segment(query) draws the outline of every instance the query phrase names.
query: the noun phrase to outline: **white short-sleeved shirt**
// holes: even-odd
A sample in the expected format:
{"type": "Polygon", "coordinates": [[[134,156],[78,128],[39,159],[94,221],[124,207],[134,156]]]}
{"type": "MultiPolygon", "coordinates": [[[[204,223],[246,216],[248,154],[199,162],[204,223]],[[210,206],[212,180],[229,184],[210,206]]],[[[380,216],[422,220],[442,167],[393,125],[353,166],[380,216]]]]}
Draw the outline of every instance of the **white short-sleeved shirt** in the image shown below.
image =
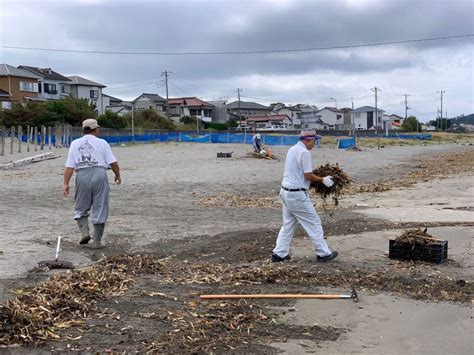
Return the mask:
{"type": "Polygon", "coordinates": [[[87,134],[80,138],[73,141],[71,144],[65,166],[71,168],[78,169],[94,167],[107,167],[111,164],[117,161],[108,143],[104,140],[90,134],[87,134]]]}
{"type": "Polygon", "coordinates": [[[301,188],[309,189],[310,185],[310,181],[304,179],[304,173],[312,172],[312,158],[310,152],[302,142],[300,141],[289,149],[286,157],[282,185],[284,187],[292,189],[301,188]]]}

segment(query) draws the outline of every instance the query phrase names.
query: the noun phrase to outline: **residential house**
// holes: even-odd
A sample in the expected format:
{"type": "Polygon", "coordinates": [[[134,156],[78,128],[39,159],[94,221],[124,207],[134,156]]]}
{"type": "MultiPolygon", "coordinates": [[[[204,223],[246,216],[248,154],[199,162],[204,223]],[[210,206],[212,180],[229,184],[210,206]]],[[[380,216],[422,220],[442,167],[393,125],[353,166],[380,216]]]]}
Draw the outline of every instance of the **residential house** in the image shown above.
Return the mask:
{"type": "Polygon", "coordinates": [[[323,123],[317,113],[320,110],[315,106],[307,106],[301,108],[300,116],[301,128],[302,129],[311,129],[318,130],[322,129],[323,125],[323,123]]]}
{"type": "Polygon", "coordinates": [[[392,130],[402,129],[403,121],[404,120],[402,117],[395,114],[387,115],[388,114],[383,114],[382,119],[382,125],[383,129],[392,130]]]}
{"type": "Polygon", "coordinates": [[[212,122],[222,123],[226,123],[230,119],[227,112],[227,101],[225,100],[215,100],[211,101],[206,101],[212,105],[214,105],[214,109],[212,111],[212,122]]]}
{"type": "Polygon", "coordinates": [[[269,114],[272,110],[270,107],[259,104],[255,102],[241,101],[236,101],[226,104],[226,121],[233,119],[237,120],[241,118],[246,118],[250,116],[260,115],[264,115],[269,114]]]}
{"type": "Polygon", "coordinates": [[[103,97],[103,101],[106,111],[108,111],[116,113],[120,116],[122,116],[132,112],[132,103],[129,101],[124,101],[118,98],[113,97],[109,95],[103,93],[102,95],[103,97]]]}
{"type": "Polygon", "coordinates": [[[55,100],[60,99],[70,94],[70,85],[71,79],[68,78],[54,71],[50,68],[41,68],[29,66],[21,65],[17,68],[25,70],[34,74],[40,77],[38,81],[38,91],[40,97],[46,100],[55,100]]]}
{"type": "Polygon", "coordinates": [[[1,106],[3,108],[11,108],[11,102],[18,102],[23,103],[29,101],[41,101],[41,99],[38,95],[38,80],[42,78],[28,71],[16,68],[7,64],[0,64],[0,88],[2,91],[0,96],[1,106]]]}
{"type": "Polygon", "coordinates": [[[337,130],[341,129],[344,125],[344,111],[336,108],[330,107],[324,107],[318,111],[316,115],[322,122],[322,129],[327,130],[337,130]]]}
{"type": "Polygon", "coordinates": [[[204,122],[212,122],[212,111],[214,110],[215,106],[196,97],[182,97],[178,98],[174,98],[168,99],[168,113],[171,119],[178,123],[181,117],[188,116],[192,116],[196,117],[200,119],[204,122]]]}
{"type": "Polygon", "coordinates": [[[262,130],[271,130],[286,129],[290,129],[292,122],[290,118],[286,115],[257,115],[253,116],[249,116],[246,121],[246,126],[254,128],[257,130],[261,129],[262,130]]]}
{"type": "Polygon", "coordinates": [[[103,114],[105,111],[104,99],[102,93],[102,89],[106,87],[105,85],[101,84],[79,76],[67,76],[70,80],[70,92],[71,96],[77,99],[86,99],[91,104],[95,104],[96,108],[96,112],[99,114],[103,114]]]}
{"type": "Polygon", "coordinates": [[[344,130],[352,130],[353,120],[353,118],[354,114],[352,109],[350,108],[343,108],[339,109],[343,112],[343,124],[339,126],[339,129],[344,130]]]}
{"type": "Polygon", "coordinates": [[[134,110],[138,110],[153,109],[162,114],[166,111],[166,99],[157,94],[147,93],[142,93],[141,95],[132,101],[133,106],[134,110]]]}
{"type": "Polygon", "coordinates": [[[354,125],[356,130],[381,129],[382,129],[382,118],[384,110],[380,109],[377,109],[377,118],[375,113],[376,111],[375,107],[368,106],[364,106],[354,110],[354,125]]]}
{"type": "Polygon", "coordinates": [[[285,115],[289,117],[291,121],[291,128],[298,129],[302,128],[301,117],[301,110],[299,107],[295,106],[281,107],[280,105],[276,105],[273,110],[271,114],[274,115],[285,115]]]}

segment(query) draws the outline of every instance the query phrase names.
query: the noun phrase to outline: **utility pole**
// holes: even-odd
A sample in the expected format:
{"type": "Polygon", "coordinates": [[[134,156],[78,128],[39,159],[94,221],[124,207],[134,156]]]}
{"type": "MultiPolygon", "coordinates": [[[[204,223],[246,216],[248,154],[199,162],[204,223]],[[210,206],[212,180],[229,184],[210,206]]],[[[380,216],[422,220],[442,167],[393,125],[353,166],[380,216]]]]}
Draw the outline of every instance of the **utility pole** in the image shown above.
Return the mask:
{"type": "Polygon", "coordinates": [[[443,90],[439,91],[436,93],[440,93],[440,99],[441,103],[440,112],[440,129],[442,132],[443,128],[442,114],[443,112],[443,94],[446,92],[443,90]]]}
{"type": "Polygon", "coordinates": [[[132,141],[134,141],[135,137],[135,132],[134,128],[135,124],[135,120],[134,111],[135,111],[134,107],[135,105],[133,101],[132,104],[132,114],[131,119],[132,117],[132,123],[131,127],[132,131],[131,130],[132,137],[132,141]]]}
{"type": "Polygon", "coordinates": [[[168,82],[168,76],[172,73],[170,72],[165,70],[165,71],[161,73],[161,76],[164,76],[165,80],[166,92],[166,116],[169,117],[169,106],[168,99],[169,101],[168,82]]]}
{"type": "MultiPolygon", "coordinates": [[[[377,99],[377,94],[380,89],[376,87],[375,87],[371,89],[375,94],[375,120],[374,124],[376,127],[379,122],[378,121],[378,116],[377,99]]],[[[367,127],[368,130],[371,127],[367,127]]]]}
{"type": "Polygon", "coordinates": [[[240,93],[242,90],[241,88],[237,88],[238,100],[238,112],[239,120],[241,120],[241,106],[240,93]]]}
{"type": "Polygon", "coordinates": [[[355,137],[355,130],[354,113],[354,106],[353,97],[351,97],[351,103],[352,107],[351,116],[351,123],[352,133],[355,137]]]}
{"type": "Polygon", "coordinates": [[[408,117],[407,114],[408,108],[409,110],[407,99],[408,96],[411,96],[407,94],[404,95],[405,99],[405,121],[408,117]]]}
{"type": "MultiPolygon", "coordinates": [[[[241,105],[240,94],[242,90],[241,88],[237,88],[238,100],[238,110],[239,122],[242,123],[241,109],[241,105]]],[[[245,144],[246,143],[247,129],[247,122],[245,122],[244,135],[244,139],[243,143],[245,144]]]]}

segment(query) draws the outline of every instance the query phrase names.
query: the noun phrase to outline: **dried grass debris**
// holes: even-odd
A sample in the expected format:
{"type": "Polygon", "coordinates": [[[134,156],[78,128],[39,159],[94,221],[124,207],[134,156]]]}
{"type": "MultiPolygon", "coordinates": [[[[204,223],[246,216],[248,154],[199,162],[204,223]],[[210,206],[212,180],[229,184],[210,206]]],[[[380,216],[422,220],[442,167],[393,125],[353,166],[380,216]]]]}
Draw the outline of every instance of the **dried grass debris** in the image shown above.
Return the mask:
{"type": "Polygon", "coordinates": [[[395,240],[397,244],[408,244],[414,246],[419,245],[417,246],[422,246],[437,245],[442,244],[446,241],[435,238],[431,235],[427,233],[427,227],[423,230],[419,229],[414,229],[405,231],[402,235],[398,236],[395,240]]]}
{"type": "Polygon", "coordinates": [[[0,305],[0,345],[10,346],[17,344],[33,343],[38,346],[50,339],[59,339],[61,336],[59,332],[70,327],[83,324],[83,319],[89,315],[92,308],[97,301],[122,295],[133,282],[133,276],[143,272],[157,272],[161,266],[157,257],[136,254],[132,255],[105,257],[91,266],[51,276],[47,281],[31,289],[19,289],[15,298],[5,303],[0,305]]]}

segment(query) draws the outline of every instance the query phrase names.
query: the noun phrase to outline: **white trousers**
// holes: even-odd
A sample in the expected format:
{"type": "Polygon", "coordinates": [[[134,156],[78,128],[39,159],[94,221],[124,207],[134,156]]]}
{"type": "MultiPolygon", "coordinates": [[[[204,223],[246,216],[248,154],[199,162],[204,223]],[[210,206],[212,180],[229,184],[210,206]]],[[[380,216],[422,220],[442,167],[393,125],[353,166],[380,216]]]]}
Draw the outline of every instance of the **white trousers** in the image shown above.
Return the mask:
{"type": "Polygon", "coordinates": [[[306,192],[302,191],[296,191],[292,192],[281,189],[280,196],[283,206],[283,225],[280,230],[273,253],[283,258],[289,254],[291,241],[295,233],[298,221],[300,223],[312,241],[317,256],[324,256],[332,254],[325,240],[320,218],[316,212],[312,202],[306,192]]]}

